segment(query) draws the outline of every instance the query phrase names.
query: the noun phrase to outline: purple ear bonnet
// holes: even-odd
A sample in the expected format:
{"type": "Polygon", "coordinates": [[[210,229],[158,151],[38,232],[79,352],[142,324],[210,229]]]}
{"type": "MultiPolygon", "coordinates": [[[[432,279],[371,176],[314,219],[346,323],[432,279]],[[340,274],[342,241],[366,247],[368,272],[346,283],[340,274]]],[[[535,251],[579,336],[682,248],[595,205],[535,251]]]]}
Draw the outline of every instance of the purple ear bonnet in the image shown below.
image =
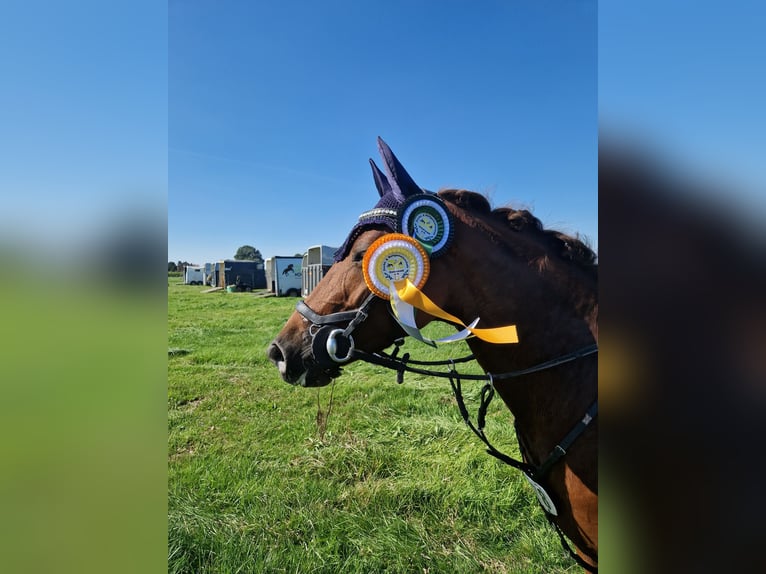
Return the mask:
{"type": "Polygon", "coordinates": [[[334,259],[337,263],[346,257],[351,246],[357,237],[368,227],[374,225],[382,225],[388,227],[392,232],[396,231],[398,210],[409,196],[425,193],[414,181],[406,171],[388,146],[382,139],[378,137],[378,147],[389,177],[382,173],[371,158],[370,162],[376,187],[381,198],[374,208],[360,215],[358,221],[343,244],[334,255],[334,259]]]}

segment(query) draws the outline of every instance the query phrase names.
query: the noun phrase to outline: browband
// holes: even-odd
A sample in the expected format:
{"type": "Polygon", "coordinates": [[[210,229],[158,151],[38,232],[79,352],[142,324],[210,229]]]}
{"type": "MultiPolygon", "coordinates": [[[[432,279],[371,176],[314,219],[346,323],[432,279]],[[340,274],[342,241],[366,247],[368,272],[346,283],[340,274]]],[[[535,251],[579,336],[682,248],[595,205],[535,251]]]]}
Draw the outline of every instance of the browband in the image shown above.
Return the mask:
{"type": "Polygon", "coordinates": [[[398,214],[398,210],[393,209],[381,208],[375,208],[362,213],[359,215],[358,220],[361,221],[369,218],[380,217],[387,217],[396,218],[398,214]]]}

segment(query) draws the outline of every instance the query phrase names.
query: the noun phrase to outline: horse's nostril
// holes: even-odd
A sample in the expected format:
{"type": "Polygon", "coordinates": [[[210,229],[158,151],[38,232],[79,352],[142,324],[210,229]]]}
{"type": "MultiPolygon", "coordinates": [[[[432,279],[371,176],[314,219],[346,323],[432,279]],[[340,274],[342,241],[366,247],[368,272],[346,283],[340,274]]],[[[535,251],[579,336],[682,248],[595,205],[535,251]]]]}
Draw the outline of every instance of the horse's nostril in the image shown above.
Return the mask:
{"type": "Polygon", "coordinates": [[[279,346],[276,342],[272,342],[268,350],[267,355],[270,360],[276,365],[280,362],[284,362],[285,361],[283,353],[279,346]]]}

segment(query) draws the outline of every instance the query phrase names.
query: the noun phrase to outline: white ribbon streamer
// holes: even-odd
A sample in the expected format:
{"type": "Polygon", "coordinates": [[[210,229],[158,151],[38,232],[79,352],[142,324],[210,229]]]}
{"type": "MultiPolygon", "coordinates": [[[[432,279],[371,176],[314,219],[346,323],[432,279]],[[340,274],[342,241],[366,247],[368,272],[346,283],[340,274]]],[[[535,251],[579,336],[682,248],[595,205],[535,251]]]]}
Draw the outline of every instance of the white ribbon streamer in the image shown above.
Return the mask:
{"type": "Polygon", "coordinates": [[[415,308],[402,300],[392,282],[389,285],[390,301],[394,316],[400,325],[407,334],[415,339],[435,348],[438,343],[448,343],[460,341],[472,336],[470,329],[474,328],[479,321],[478,317],[466,328],[452,335],[434,340],[424,336],[416,325],[415,318],[415,308]]]}

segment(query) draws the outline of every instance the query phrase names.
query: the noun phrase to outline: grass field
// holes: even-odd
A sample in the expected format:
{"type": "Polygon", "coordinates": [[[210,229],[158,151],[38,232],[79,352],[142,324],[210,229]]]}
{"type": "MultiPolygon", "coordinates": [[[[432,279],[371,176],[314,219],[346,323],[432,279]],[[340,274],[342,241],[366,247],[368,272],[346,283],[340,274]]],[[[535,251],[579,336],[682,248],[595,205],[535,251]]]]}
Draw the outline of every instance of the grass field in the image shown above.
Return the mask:
{"type": "MultiPolygon", "coordinates": [[[[266,347],[291,312],[295,298],[259,298],[250,293],[201,293],[202,287],[181,285],[177,277],[168,277],[168,571],[173,573],[242,572],[413,572],[422,573],[519,572],[578,572],[540,510],[532,491],[520,473],[487,455],[478,439],[463,425],[447,380],[409,375],[397,386],[393,372],[364,364],[352,363],[334,385],[319,390],[289,387],[265,356],[266,347]],[[318,426],[318,404],[326,416],[332,392],[334,405],[324,428],[318,426]]],[[[510,412],[497,399],[490,409],[486,431],[499,449],[518,456],[510,412]]],[[[463,348],[434,351],[411,340],[406,347],[417,358],[463,354],[463,348]]],[[[479,383],[464,383],[468,408],[476,412],[479,383]]]]}

